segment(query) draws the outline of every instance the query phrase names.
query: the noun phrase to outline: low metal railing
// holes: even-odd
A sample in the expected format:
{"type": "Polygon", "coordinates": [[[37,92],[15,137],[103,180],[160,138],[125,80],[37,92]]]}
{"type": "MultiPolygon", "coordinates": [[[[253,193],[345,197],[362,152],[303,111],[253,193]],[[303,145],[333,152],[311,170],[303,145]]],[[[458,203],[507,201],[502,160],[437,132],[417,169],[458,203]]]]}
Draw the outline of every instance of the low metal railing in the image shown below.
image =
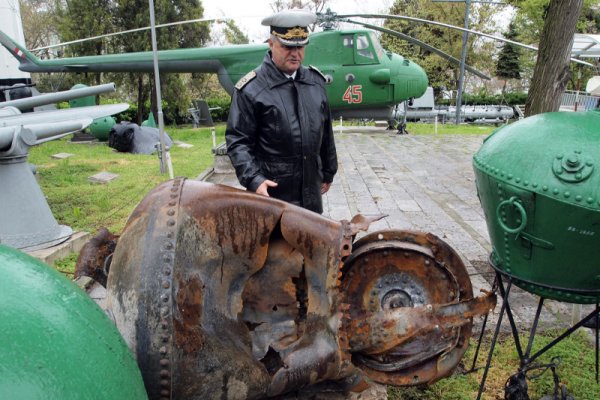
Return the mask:
{"type": "Polygon", "coordinates": [[[585,94],[585,92],[569,91],[565,91],[563,94],[561,104],[561,108],[566,108],[570,109],[574,111],[585,111],[597,108],[600,106],[600,96],[596,96],[585,94]]]}

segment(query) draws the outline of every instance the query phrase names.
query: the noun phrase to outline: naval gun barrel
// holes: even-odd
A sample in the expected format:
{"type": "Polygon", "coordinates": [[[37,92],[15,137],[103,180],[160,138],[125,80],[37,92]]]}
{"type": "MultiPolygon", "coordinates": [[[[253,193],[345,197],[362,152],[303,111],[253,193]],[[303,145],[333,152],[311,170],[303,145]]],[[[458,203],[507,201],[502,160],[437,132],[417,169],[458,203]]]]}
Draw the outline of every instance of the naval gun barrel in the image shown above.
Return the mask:
{"type": "Polygon", "coordinates": [[[19,134],[21,138],[28,146],[32,146],[55,136],[83,129],[91,124],[94,119],[116,114],[125,110],[130,106],[126,103],[121,103],[117,104],[113,104],[47,111],[23,114],[13,108],[8,108],[4,109],[6,115],[0,115],[0,152],[8,151],[15,139],[15,134],[19,134]]]}
{"type": "Polygon", "coordinates": [[[21,133],[20,137],[30,146],[37,144],[46,139],[53,138],[59,135],[80,130],[84,128],[93,122],[93,119],[89,118],[88,120],[83,120],[55,122],[44,124],[39,124],[29,125],[24,129],[16,126],[0,128],[0,152],[5,151],[12,145],[14,134],[18,131],[21,133]]]}
{"type": "Polygon", "coordinates": [[[0,103],[0,108],[11,106],[19,109],[20,110],[25,110],[44,105],[64,101],[68,101],[73,99],[115,91],[117,86],[113,83],[81,88],[72,89],[65,91],[40,95],[32,97],[8,101],[0,103]]]}

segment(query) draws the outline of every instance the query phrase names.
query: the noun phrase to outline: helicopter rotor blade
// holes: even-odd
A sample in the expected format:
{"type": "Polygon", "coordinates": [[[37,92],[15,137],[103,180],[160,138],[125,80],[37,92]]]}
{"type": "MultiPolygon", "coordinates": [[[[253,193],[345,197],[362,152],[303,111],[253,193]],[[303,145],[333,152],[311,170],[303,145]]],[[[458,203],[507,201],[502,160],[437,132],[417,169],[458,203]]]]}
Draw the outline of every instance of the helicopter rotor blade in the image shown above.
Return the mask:
{"type": "MultiPolygon", "coordinates": [[[[460,64],[460,60],[444,52],[413,37],[400,32],[370,24],[348,19],[344,19],[343,22],[347,22],[363,26],[367,28],[375,30],[395,36],[408,41],[434,53],[451,62],[456,64],[460,64]]],[[[482,72],[479,71],[470,66],[465,65],[465,69],[477,76],[483,79],[490,80],[491,78],[482,72]]]]}
{"type": "MultiPolygon", "coordinates": [[[[32,51],[36,51],[53,48],[89,41],[100,39],[102,38],[116,36],[129,33],[149,30],[152,28],[149,26],[146,27],[138,28],[95,36],[61,43],[40,47],[29,50],[32,51]]],[[[227,18],[200,18],[198,19],[194,19],[174,22],[156,25],[156,28],[159,28],[199,22],[212,22],[221,23],[229,19],[227,18]]]]}
{"type": "MultiPolygon", "coordinates": [[[[495,40],[500,41],[531,50],[538,51],[537,47],[514,41],[504,38],[481,32],[452,25],[430,20],[413,17],[395,15],[385,14],[346,14],[342,15],[337,15],[337,18],[344,18],[357,17],[361,18],[390,19],[406,20],[410,21],[435,25],[470,33],[495,40]]],[[[595,65],[575,58],[570,58],[570,61],[595,68],[595,65]]]]}

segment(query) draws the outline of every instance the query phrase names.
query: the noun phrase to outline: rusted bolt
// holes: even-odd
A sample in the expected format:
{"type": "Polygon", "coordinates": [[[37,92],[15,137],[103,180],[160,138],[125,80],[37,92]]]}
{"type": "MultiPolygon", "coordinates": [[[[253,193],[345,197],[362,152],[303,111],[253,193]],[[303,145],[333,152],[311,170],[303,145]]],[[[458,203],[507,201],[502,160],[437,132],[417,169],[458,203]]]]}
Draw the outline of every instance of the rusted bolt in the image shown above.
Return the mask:
{"type": "Polygon", "coordinates": [[[165,354],[167,353],[167,349],[166,346],[162,346],[161,348],[160,346],[159,352],[164,355],[165,354]]]}
{"type": "Polygon", "coordinates": [[[163,366],[168,366],[169,364],[169,360],[167,359],[161,359],[160,361],[160,365],[163,366]]]}
{"type": "Polygon", "coordinates": [[[162,379],[161,381],[160,379],[160,385],[163,386],[168,386],[170,385],[170,381],[166,379],[162,379]]]}
{"type": "Polygon", "coordinates": [[[161,377],[169,377],[170,374],[168,370],[164,369],[159,372],[159,373],[161,377]]]}

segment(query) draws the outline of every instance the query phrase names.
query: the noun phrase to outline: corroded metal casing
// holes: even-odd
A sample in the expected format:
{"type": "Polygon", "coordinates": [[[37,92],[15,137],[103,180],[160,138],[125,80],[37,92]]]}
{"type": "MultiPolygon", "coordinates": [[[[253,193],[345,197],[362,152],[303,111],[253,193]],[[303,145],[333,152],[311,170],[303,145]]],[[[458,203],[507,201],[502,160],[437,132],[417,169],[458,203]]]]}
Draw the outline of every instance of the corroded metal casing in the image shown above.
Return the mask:
{"type": "Polygon", "coordinates": [[[108,302],[118,328],[136,355],[150,397],[184,399],[259,399],[283,393],[293,389],[349,375],[342,374],[339,329],[337,284],[343,248],[350,249],[351,237],[342,224],[296,207],[289,211],[289,204],[236,189],[181,179],[177,179],[155,188],[133,212],[120,238],[112,261],[108,284],[108,302]]]}
{"type": "Polygon", "coordinates": [[[493,248],[491,259],[493,265],[502,272],[513,277],[518,286],[544,297],[574,303],[596,303],[600,295],[600,112],[593,111],[584,113],[550,113],[534,116],[501,128],[488,137],[473,159],[478,194],[484,211],[493,248]]]}
{"type": "Polygon", "coordinates": [[[358,390],[366,387],[365,378],[396,385],[429,383],[449,374],[459,361],[469,341],[472,318],[493,308],[496,300],[492,295],[474,299],[466,269],[456,254],[436,236],[414,232],[377,232],[357,243],[357,254],[352,251],[352,239],[359,230],[365,230],[374,219],[356,215],[351,221],[334,221],[309,211],[278,200],[229,187],[176,178],[154,189],[133,212],[118,242],[110,268],[107,303],[120,332],[136,355],[150,399],[264,399],[312,386],[312,390],[358,390]]]}

